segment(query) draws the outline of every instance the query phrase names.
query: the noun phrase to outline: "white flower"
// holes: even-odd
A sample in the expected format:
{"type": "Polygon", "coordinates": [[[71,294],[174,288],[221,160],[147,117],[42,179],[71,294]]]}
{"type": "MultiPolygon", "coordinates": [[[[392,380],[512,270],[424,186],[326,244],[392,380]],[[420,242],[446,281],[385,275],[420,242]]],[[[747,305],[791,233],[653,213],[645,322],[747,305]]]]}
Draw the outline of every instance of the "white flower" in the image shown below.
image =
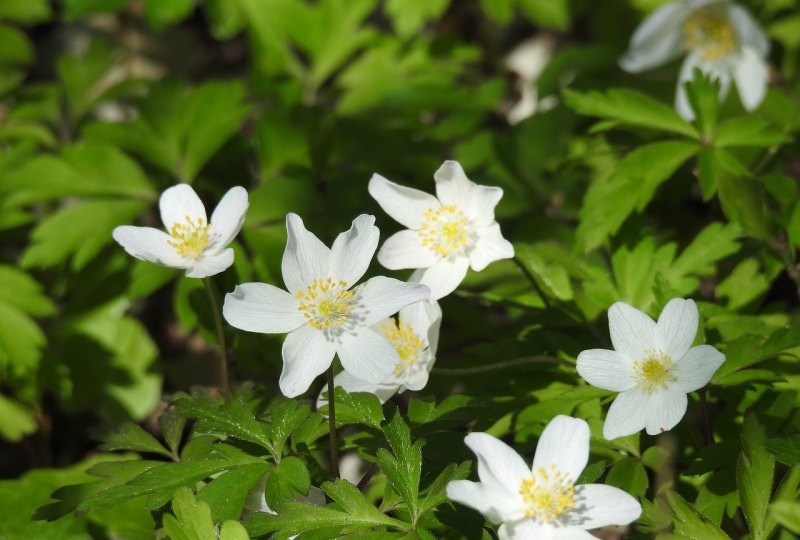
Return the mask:
{"type": "Polygon", "coordinates": [[[648,315],[620,301],[611,306],[608,313],[611,340],[615,350],[594,349],[581,352],[577,359],[577,372],[589,383],[600,388],[620,392],[610,407],[603,429],[604,437],[608,440],[635,433],[644,428],[650,436],[671,429],[682,419],[687,407],[687,394],[705,386],[725,359],[724,355],[710,345],[691,346],[697,333],[699,314],[694,301],[675,298],[665,306],[656,324],[648,315]]]}
{"type": "Polygon", "coordinates": [[[505,58],[506,67],[518,75],[516,87],[520,94],[520,99],[508,112],[506,116],[509,123],[514,125],[539,112],[545,112],[555,107],[558,102],[558,98],[552,95],[539,99],[538,94],[537,81],[552,57],[554,49],[554,41],[552,37],[546,34],[540,34],[535,37],[525,40],[512,50],[505,58]]]}
{"type": "Polygon", "coordinates": [[[514,257],[514,247],[502,237],[499,226],[494,217],[494,209],[504,193],[501,188],[477,185],[469,180],[458,162],[446,161],[434,174],[437,196],[396,184],[377,174],[373,175],[369,183],[369,193],[388,214],[408,229],[392,235],[379,250],[378,260],[384,267],[394,270],[410,268],[418,269],[410,279],[431,287],[431,300],[437,300],[452,292],[463,279],[469,267],[480,272],[493,261],[514,257]]]}
{"type": "Polygon", "coordinates": [[[224,196],[213,212],[211,220],[207,220],[205,207],[191,186],[183,183],[164,190],[158,202],[163,223],[169,233],[151,227],[119,226],[114,229],[112,236],[128,253],[136,258],[164,266],[185,269],[187,277],[202,278],[214,275],[227,269],[233,262],[234,256],[233,249],[227,247],[240,230],[249,204],[247,190],[238,186],[231,188],[224,196]]]}
{"type": "MultiPolygon", "coordinates": [[[[384,403],[397,392],[401,393],[407,389],[418,391],[425,387],[435,360],[442,314],[439,304],[435,301],[423,301],[412,304],[401,309],[396,319],[392,317],[387,318],[377,324],[373,328],[391,342],[398,354],[399,359],[389,376],[378,384],[363,381],[358,375],[344,371],[338,374],[334,380],[334,386],[343,388],[348,392],[364,392],[373,393],[384,403]]],[[[318,408],[328,402],[320,393],[317,403],[318,408]]]]}
{"type": "Polygon", "coordinates": [[[590,432],[587,422],[559,414],[546,426],[538,443],[531,467],[508,445],[486,433],[470,433],[464,441],[477,456],[479,482],[461,480],[449,482],[446,489],[449,498],[476,509],[493,522],[502,524],[498,531],[500,540],[560,540],[591,540],[595,538],[586,530],[613,525],[626,525],[641,516],[642,507],[632,496],[617,488],[600,484],[574,484],[588,462],[590,432]]]}
{"type": "Polygon", "coordinates": [[[637,73],[665,63],[686,53],[687,55],[680,72],[675,105],[679,114],[687,120],[695,118],[686,95],[684,83],[692,79],[695,67],[720,81],[720,98],[725,98],[732,78],[735,82],[743,105],[747,111],[754,110],[762,101],[766,93],[768,74],[766,59],[769,49],[769,42],[750,14],[741,6],[718,0],[684,0],[670,2],[652,13],[637,29],[632,37],[629,49],[620,61],[621,67],[627,71],[637,73]]]}
{"type": "Polygon", "coordinates": [[[280,390],[288,397],[294,397],[306,391],[313,380],[331,365],[334,355],[338,354],[344,369],[371,383],[378,383],[386,379],[400,359],[392,344],[382,335],[370,327],[406,305],[429,298],[429,289],[425,286],[385,277],[374,277],[358,287],[352,287],[365,273],[377,247],[379,234],[372,215],[361,215],[354,220],[349,231],[340,234],[330,249],[305,228],[300,217],[291,213],[286,218],[288,237],[282,263],[282,273],[288,292],[265,283],[246,283],[237,286],[234,292],[226,295],[223,307],[224,318],[233,326],[247,331],[267,333],[288,333],[282,351],[284,365],[280,379],[280,390]]]}

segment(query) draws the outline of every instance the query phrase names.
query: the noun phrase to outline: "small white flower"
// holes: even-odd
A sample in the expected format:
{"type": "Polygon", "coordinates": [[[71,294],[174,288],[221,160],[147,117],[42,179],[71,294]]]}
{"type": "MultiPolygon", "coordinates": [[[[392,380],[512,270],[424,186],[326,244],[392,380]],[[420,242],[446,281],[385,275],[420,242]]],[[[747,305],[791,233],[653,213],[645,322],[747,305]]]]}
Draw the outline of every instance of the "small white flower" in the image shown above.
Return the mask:
{"type": "Polygon", "coordinates": [[[282,351],[284,365],[280,379],[280,390],[288,397],[294,397],[306,391],[314,379],[331,365],[334,355],[338,354],[344,369],[371,383],[379,383],[387,378],[400,359],[395,349],[385,337],[370,327],[405,306],[428,298],[429,290],[426,286],[385,277],[374,277],[356,288],[352,287],[365,273],[377,248],[379,232],[371,215],[361,215],[355,219],[349,231],[340,234],[330,249],[305,228],[300,217],[291,213],[286,218],[288,237],[282,263],[282,273],[288,292],[265,283],[246,283],[237,286],[234,292],[226,295],[223,307],[223,316],[233,326],[246,331],[269,333],[288,333],[282,351]]]}
{"type": "Polygon", "coordinates": [[[618,302],[611,306],[608,313],[611,340],[615,350],[594,349],[581,352],[577,359],[577,372],[589,383],[600,388],[620,392],[610,407],[603,429],[604,437],[608,440],[635,433],[644,428],[651,436],[671,429],[682,419],[687,407],[687,394],[705,386],[725,359],[724,355],[710,345],[691,346],[697,334],[699,315],[694,301],[675,298],[667,304],[656,322],[644,313],[623,302],[618,302]]]}
{"type": "Polygon", "coordinates": [[[514,247],[502,237],[499,226],[494,217],[494,209],[504,193],[501,188],[477,185],[469,180],[458,162],[446,161],[434,174],[437,196],[396,184],[377,174],[373,175],[369,183],[369,193],[389,215],[408,229],[392,235],[379,250],[378,259],[383,266],[392,270],[411,268],[418,270],[412,274],[412,279],[430,287],[432,300],[437,300],[449,294],[461,283],[469,267],[480,272],[493,261],[514,257],[514,247]]]}
{"type": "MultiPolygon", "coordinates": [[[[439,304],[435,301],[423,301],[412,304],[401,309],[396,319],[391,317],[385,319],[372,328],[378,332],[391,342],[398,354],[399,360],[393,367],[394,369],[386,379],[376,385],[362,380],[358,375],[343,371],[334,378],[334,386],[343,388],[348,392],[364,392],[373,393],[384,403],[397,392],[403,393],[406,389],[417,391],[425,387],[435,360],[442,314],[439,304]]],[[[321,393],[317,403],[318,408],[328,402],[321,393]]]]}
{"type": "Polygon", "coordinates": [[[546,34],[540,34],[522,42],[506,56],[505,63],[507,68],[517,74],[516,88],[520,94],[520,99],[508,112],[506,116],[509,123],[514,125],[532,116],[538,112],[545,112],[556,106],[558,102],[558,97],[552,95],[539,99],[537,81],[549,62],[554,52],[554,39],[546,34]]]}
{"type": "Polygon", "coordinates": [[[231,188],[224,196],[213,212],[211,220],[207,220],[205,207],[191,186],[183,183],[164,190],[158,202],[163,223],[169,233],[151,227],[121,226],[115,228],[111,236],[129,253],[136,258],[164,266],[186,269],[186,277],[203,278],[220,273],[232,265],[234,257],[233,249],[227,247],[240,230],[249,204],[247,190],[238,186],[231,188]]]}
{"type": "Polygon", "coordinates": [[[449,498],[478,510],[494,523],[502,523],[497,534],[501,540],[584,540],[595,539],[587,530],[613,525],[626,525],[639,518],[642,510],[641,505],[630,495],[615,487],[599,484],[574,484],[588,462],[590,432],[588,424],[580,419],[558,415],[546,426],[538,443],[531,467],[508,445],[486,433],[470,433],[464,441],[477,456],[479,482],[461,480],[449,482],[446,489],[449,498]]]}
{"type": "Polygon", "coordinates": [[[637,73],[665,63],[686,53],[687,55],[680,72],[675,105],[679,114],[687,120],[695,118],[686,95],[684,83],[692,79],[695,67],[720,81],[720,99],[727,94],[731,80],[735,81],[743,105],[747,111],[754,110],[762,101],[766,93],[768,78],[767,55],[769,51],[769,41],[747,10],[740,6],[721,0],[683,0],[670,2],[655,11],[639,26],[632,37],[629,49],[620,61],[621,67],[627,71],[637,73]]]}

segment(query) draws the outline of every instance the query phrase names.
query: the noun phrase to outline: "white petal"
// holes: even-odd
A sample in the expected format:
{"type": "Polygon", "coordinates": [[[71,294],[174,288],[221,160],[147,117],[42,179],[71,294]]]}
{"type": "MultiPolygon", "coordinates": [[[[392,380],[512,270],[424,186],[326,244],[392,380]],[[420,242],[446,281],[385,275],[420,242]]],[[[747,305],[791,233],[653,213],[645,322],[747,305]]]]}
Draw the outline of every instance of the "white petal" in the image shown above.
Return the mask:
{"type": "Polygon", "coordinates": [[[160,230],[148,227],[124,226],[117,226],[112,233],[113,239],[123,247],[127,253],[139,259],[160,265],[177,268],[185,268],[191,263],[190,259],[179,256],[176,250],[166,242],[173,240],[171,236],[160,230]]]}
{"type": "Polygon", "coordinates": [[[403,186],[390,181],[379,174],[373,174],[368,185],[368,190],[370,194],[387,214],[404,226],[410,229],[420,229],[424,220],[423,213],[429,209],[437,209],[441,206],[438,200],[432,195],[419,190],[403,186]]]}
{"type": "Polygon", "coordinates": [[[558,415],[550,421],[544,430],[537,445],[532,467],[535,472],[541,468],[549,472],[551,465],[555,465],[556,470],[566,475],[572,483],[580,476],[588,461],[590,432],[588,424],[584,420],[563,415],[558,415]]]}
{"type": "Polygon", "coordinates": [[[767,37],[747,10],[738,4],[730,4],[728,7],[728,14],[729,20],[736,32],[739,43],[743,48],[751,48],[761,57],[765,57],[769,51],[769,42],[767,37]]]}
{"type": "Polygon", "coordinates": [[[478,225],[490,225],[494,220],[494,208],[503,196],[503,190],[498,187],[478,185],[468,179],[460,164],[456,161],[445,161],[441,167],[433,174],[436,184],[437,197],[442,204],[455,204],[467,217],[471,224],[478,225]]]}
{"type": "Polygon", "coordinates": [[[690,348],[697,334],[699,318],[698,310],[693,300],[686,300],[678,298],[674,298],[667,303],[659,317],[656,330],[656,347],[675,361],[683,357],[690,348]]]}
{"type": "MultiPolygon", "coordinates": [[[[362,392],[372,393],[378,397],[383,404],[396,393],[399,387],[395,385],[386,385],[369,383],[357,378],[348,372],[344,371],[337,374],[334,378],[334,387],[340,387],[344,389],[349,393],[362,392]]],[[[317,409],[328,403],[328,398],[322,395],[327,392],[327,386],[324,386],[317,400],[317,409]]]]}
{"type": "Polygon", "coordinates": [[[418,231],[406,229],[398,232],[389,237],[382,246],[378,254],[378,260],[383,267],[392,270],[412,268],[428,268],[440,260],[441,256],[422,244],[418,231]]]}
{"type": "Polygon", "coordinates": [[[735,81],[742,104],[747,111],[752,111],[758,107],[763,100],[766,94],[768,81],[768,68],[765,60],[761,57],[752,49],[746,47],[741,50],[737,59],[733,67],[733,77],[735,81]]]}
{"type": "Polygon", "coordinates": [[[231,266],[234,261],[234,252],[232,248],[228,248],[217,254],[209,255],[203,254],[190,265],[186,272],[186,277],[199,278],[203,278],[215,275],[222,272],[231,266]]]}
{"type": "Polygon", "coordinates": [[[439,328],[442,317],[442,311],[437,301],[422,301],[411,304],[400,309],[399,314],[400,320],[411,326],[414,332],[418,335],[425,345],[429,346],[435,354],[438,343],[439,328]]]}
{"type": "Polygon", "coordinates": [[[377,276],[372,278],[354,290],[358,305],[352,313],[363,326],[372,326],[389,316],[396,313],[403,307],[419,301],[428,299],[430,292],[428,287],[415,283],[408,283],[392,278],[377,276]]]}
{"type": "MultiPolygon", "coordinates": [[[[521,482],[531,476],[531,471],[516,451],[500,440],[486,433],[475,432],[465,436],[465,443],[476,455],[478,463],[478,473],[480,480],[491,488],[511,494],[516,494],[520,488],[521,482]]],[[[522,504],[521,497],[515,497],[522,504]]]]}
{"type": "Polygon", "coordinates": [[[678,360],[673,372],[681,389],[687,393],[697,390],[705,386],[710,381],[712,376],[725,360],[725,356],[715,348],[709,345],[699,345],[689,350],[687,354],[678,360]]]}
{"type": "Polygon", "coordinates": [[[336,349],[343,367],[346,371],[368,383],[379,384],[388,378],[393,372],[400,359],[397,352],[391,343],[382,335],[368,327],[358,327],[351,332],[343,333],[340,337],[336,349]]]}
{"type": "Polygon", "coordinates": [[[430,300],[438,300],[454,291],[463,280],[469,267],[469,260],[465,257],[457,257],[452,259],[443,259],[432,267],[415,271],[412,275],[411,280],[427,285],[430,289],[430,300]]]}
{"type": "Polygon", "coordinates": [[[466,480],[458,480],[447,483],[446,490],[448,498],[478,511],[494,523],[500,523],[506,517],[509,506],[519,506],[520,504],[509,492],[495,488],[483,483],[478,483],[466,480]]]}
{"type": "Polygon", "coordinates": [[[236,286],[234,292],[226,294],[223,307],[223,316],[230,325],[245,331],[267,333],[280,333],[291,332],[307,322],[302,313],[298,308],[298,301],[290,294],[274,286],[263,283],[245,283],[236,286]]]}
{"type": "Polygon", "coordinates": [[[486,268],[489,264],[498,260],[514,258],[514,249],[512,244],[503,237],[498,223],[495,222],[487,226],[482,226],[471,228],[470,233],[475,235],[476,239],[475,243],[469,253],[469,259],[471,268],[476,271],[481,271],[486,268]]]}
{"type": "Polygon", "coordinates": [[[683,51],[681,45],[683,38],[682,26],[688,11],[687,6],[680,2],[670,2],[649,15],[633,34],[628,51],[619,61],[621,68],[629,72],[637,73],[665,63],[679,56],[683,51]]]}
{"type": "Polygon", "coordinates": [[[302,220],[298,215],[290,213],[286,215],[287,237],[287,242],[282,261],[282,275],[288,290],[291,293],[304,289],[315,279],[324,279],[329,277],[329,265],[331,257],[330,249],[326,246],[312,233],[306,230],[302,220]]]}
{"type": "Polygon", "coordinates": [[[418,391],[423,389],[426,386],[429,379],[429,372],[426,370],[418,369],[416,370],[411,370],[409,375],[406,378],[404,385],[407,390],[418,391]]]}
{"type": "Polygon", "coordinates": [[[616,351],[631,360],[639,360],[647,356],[646,350],[653,348],[656,344],[655,340],[656,324],[649,316],[635,308],[623,302],[615,302],[608,311],[608,315],[611,341],[616,351]]]}
{"type": "Polygon", "coordinates": [[[209,234],[210,242],[205,250],[221,250],[229,244],[239,232],[244,222],[249,203],[247,190],[240,186],[236,186],[227,191],[211,215],[209,234]]]}
{"type": "Polygon", "coordinates": [[[648,410],[649,402],[647,395],[635,388],[619,394],[612,403],[608,411],[603,428],[603,436],[609,440],[639,432],[644,428],[650,411],[648,410]]]}
{"type": "Polygon", "coordinates": [[[314,329],[309,325],[305,324],[287,335],[282,348],[283,368],[279,383],[281,391],[285,397],[295,397],[306,391],[316,377],[329,368],[336,352],[335,344],[329,341],[322,332],[314,329]]]}
{"type": "Polygon", "coordinates": [[[535,520],[529,519],[525,519],[514,522],[505,522],[498,530],[498,536],[499,540],[596,540],[596,538],[586,531],[582,529],[561,524],[557,526],[547,523],[541,523],[535,520]]]}
{"type": "Polygon", "coordinates": [[[159,204],[161,218],[167,230],[170,231],[173,225],[177,223],[185,223],[187,218],[195,223],[201,217],[203,224],[208,224],[205,208],[201,200],[191,186],[187,184],[179,184],[165,190],[160,197],[159,204]]]}
{"type": "Polygon", "coordinates": [[[539,103],[538,98],[538,90],[534,85],[523,80],[521,85],[519,85],[520,93],[520,100],[510,109],[506,115],[507,120],[511,125],[515,125],[528,118],[534,115],[537,111],[539,103]]]}
{"type": "Polygon", "coordinates": [[[338,235],[331,249],[331,275],[336,280],[343,280],[350,286],[354,285],[365,273],[377,248],[379,237],[379,229],[374,225],[375,217],[367,214],[362,214],[353,221],[350,229],[338,235]]]}
{"type": "Polygon", "coordinates": [[[686,411],[688,400],[686,394],[677,384],[652,394],[648,408],[648,414],[645,425],[646,431],[649,435],[656,435],[662,432],[671,430],[683,417],[686,411]]]}
{"type": "Polygon", "coordinates": [[[633,497],[619,488],[600,484],[576,485],[575,490],[576,508],[569,511],[564,520],[584,529],[592,529],[614,525],[626,525],[636,520],[641,516],[642,508],[639,502],[633,497]]]}
{"type": "Polygon", "coordinates": [[[635,384],[633,366],[631,360],[614,351],[603,349],[592,349],[583,351],[578,354],[576,368],[579,374],[590,384],[599,388],[620,392],[633,388],[635,384]]]}

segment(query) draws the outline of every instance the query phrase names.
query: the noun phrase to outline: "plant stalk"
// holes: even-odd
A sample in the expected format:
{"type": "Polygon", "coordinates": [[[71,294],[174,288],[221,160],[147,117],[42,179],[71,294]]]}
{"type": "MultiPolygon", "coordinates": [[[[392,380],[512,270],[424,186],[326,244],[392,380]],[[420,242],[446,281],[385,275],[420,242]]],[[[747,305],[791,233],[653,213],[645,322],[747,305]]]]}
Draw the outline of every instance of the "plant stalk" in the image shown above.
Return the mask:
{"type": "Polygon", "coordinates": [[[522,357],[500,362],[467,368],[433,368],[432,371],[435,374],[459,376],[460,375],[468,375],[489,372],[496,370],[530,364],[559,364],[565,361],[561,359],[553,356],[540,355],[536,356],[522,357]]]}
{"type": "Polygon", "coordinates": [[[340,478],[338,451],[338,443],[336,430],[335,415],[334,382],[334,378],[333,365],[331,365],[327,373],[328,383],[328,401],[329,409],[328,413],[329,423],[329,443],[330,449],[331,471],[334,478],[340,478]]]}
{"type": "Polygon", "coordinates": [[[230,397],[230,392],[227,359],[227,350],[222,319],[218,297],[210,278],[207,277],[202,279],[205,287],[210,305],[218,340],[219,356],[218,374],[220,387],[226,400],[230,397]]]}

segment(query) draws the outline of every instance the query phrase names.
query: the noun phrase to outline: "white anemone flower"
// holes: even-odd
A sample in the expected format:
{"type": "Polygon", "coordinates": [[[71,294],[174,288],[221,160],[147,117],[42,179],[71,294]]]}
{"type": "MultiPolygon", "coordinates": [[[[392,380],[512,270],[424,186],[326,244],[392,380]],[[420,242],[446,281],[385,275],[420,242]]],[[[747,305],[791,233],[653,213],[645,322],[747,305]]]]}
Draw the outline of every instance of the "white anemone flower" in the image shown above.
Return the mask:
{"type": "Polygon", "coordinates": [[[608,311],[610,335],[614,350],[594,349],[581,352],[577,359],[577,371],[588,383],[603,389],[620,392],[610,407],[603,428],[604,438],[610,439],[633,434],[644,428],[648,434],[653,435],[672,429],[684,416],[687,406],[687,393],[697,390],[706,385],[725,359],[724,355],[710,345],[691,346],[697,334],[699,315],[694,301],[675,298],[669,301],[656,322],[644,313],[623,302],[616,302],[608,311]]]}
{"type": "Polygon", "coordinates": [[[720,82],[720,99],[727,95],[731,80],[735,81],[742,104],[747,111],[754,110],[765,97],[768,80],[768,68],[766,58],[769,51],[769,41],[747,10],[741,6],[722,0],[684,0],[671,2],[654,11],[637,29],[632,37],[629,49],[620,60],[620,66],[627,71],[636,73],[658,66],[687,53],[680,72],[675,105],[679,115],[690,121],[695,117],[686,95],[684,83],[692,79],[695,67],[720,82]]]}
{"type": "Polygon", "coordinates": [[[233,249],[227,247],[241,229],[249,203],[247,191],[241,186],[232,187],[223,197],[212,214],[211,221],[207,220],[205,207],[191,186],[187,184],[180,184],[164,190],[159,201],[161,218],[168,233],[151,227],[121,226],[115,228],[111,236],[130,254],[139,259],[163,266],[185,269],[187,277],[203,278],[220,273],[232,265],[234,258],[233,249]]]}
{"type": "Polygon", "coordinates": [[[460,480],[450,482],[446,489],[449,498],[478,510],[492,522],[502,524],[498,530],[500,540],[589,540],[596,539],[587,530],[613,525],[627,525],[640,517],[642,508],[635,498],[618,488],[600,484],[575,484],[588,461],[590,432],[587,422],[559,414],[546,426],[538,443],[531,467],[508,445],[486,433],[470,433],[464,441],[477,456],[479,482],[460,480]]]}
{"type": "Polygon", "coordinates": [[[385,267],[392,270],[413,268],[418,270],[412,274],[411,281],[417,281],[431,288],[431,300],[437,300],[449,294],[461,283],[469,267],[480,272],[492,262],[514,257],[513,245],[504,239],[494,216],[494,208],[503,196],[502,188],[478,185],[469,180],[458,162],[446,161],[435,173],[436,197],[425,192],[396,184],[377,174],[373,175],[368,185],[369,193],[390,216],[407,228],[389,237],[378,252],[378,260],[385,267]]]}
{"type": "Polygon", "coordinates": [[[379,231],[374,225],[375,216],[361,215],[354,220],[350,230],[338,235],[330,249],[313,234],[305,229],[302,219],[291,212],[286,219],[288,238],[282,262],[282,274],[288,292],[266,283],[246,283],[237,286],[234,292],[226,294],[222,314],[232,326],[246,331],[266,333],[288,333],[282,347],[283,367],[279,382],[282,393],[288,397],[294,397],[306,391],[314,379],[331,365],[334,355],[338,354],[344,369],[370,383],[379,383],[388,377],[400,359],[396,350],[386,338],[371,327],[405,306],[429,298],[429,287],[416,283],[408,283],[382,276],[374,277],[359,286],[353,287],[365,273],[377,248],[379,231]]]}
{"type": "Polygon", "coordinates": [[[516,88],[520,95],[520,99],[508,112],[506,116],[509,123],[514,125],[538,113],[542,113],[550,110],[558,104],[558,98],[552,95],[539,99],[537,82],[553,55],[555,47],[554,39],[550,35],[540,34],[532,38],[527,39],[514,48],[505,58],[506,67],[517,75],[516,88]]]}
{"type": "MultiPolygon", "coordinates": [[[[391,342],[398,354],[399,361],[393,366],[393,370],[386,379],[377,384],[370,383],[361,379],[357,374],[344,371],[336,375],[333,386],[343,388],[348,392],[364,392],[373,393],[384,403],[396,393],[401,393],[408,389],[415,391],[423,389],[426,385],[436,357],[442,314],[439,304],[435,301],[422,301],[402,308],[396,318],[390,316],[372,327],[391,342]]],[[[328,402],[321,393],[316,405],[319,407],[328,402]]]]}

